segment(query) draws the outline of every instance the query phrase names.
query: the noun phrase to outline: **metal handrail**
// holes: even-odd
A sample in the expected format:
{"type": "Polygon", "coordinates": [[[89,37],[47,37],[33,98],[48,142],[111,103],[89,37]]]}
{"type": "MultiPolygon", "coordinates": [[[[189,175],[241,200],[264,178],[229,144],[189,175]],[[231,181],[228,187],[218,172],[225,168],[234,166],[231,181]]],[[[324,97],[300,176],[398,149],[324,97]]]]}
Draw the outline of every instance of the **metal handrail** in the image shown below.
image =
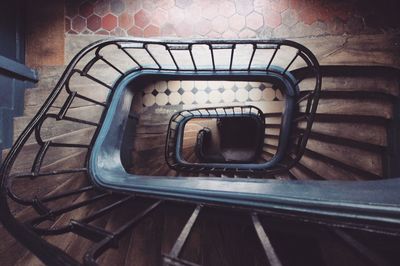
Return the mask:
{"type": "MultiPolygon", "coordinates": [[[[166,163],[173,169],[180,171],[183,169],[190,172],[213,172],[217,173],[222,172],[249,172],[255,169],[246,163],[231,163],[227,162],[213,163],[206,163],[202,162],[198,163],[189,163],[182,158],[180,154],[183,144],[184,132],[185,124],[192,119],[197,118],[217,118],[246,117],[254,120],[257,124],[259,128],[258,132],[261,133],[256,136],[259,140],[257,149],[261,149],[264,136],[265,119],[264,114],[259,108],[249,105],[245,105],[241,106],[217,107],[210,107],[184,110],[177,112],[171,116],[167,132],[165,150],[166,163]]],[[[266,168],[259,170],[267,174],[266,168]]]]}
{"type": "MultiPolygon", "coordinates": [[[[307,127],[300,142],[300,149],[305,146],[318,103],[318,98],[321,85],[321,77],[317,60],[307,48],[295,42],[284,40],[194,40],[190,41],[117,38],[113,38],[96,42],[82,49],[71,61],[47,99],[19,137],[9,152],[0,169],[0,219],[9,232],[43,261],[51,265],[78,265],[77,261],[66,254],[40,237],[41,235],[62,234],[68,232],[84,235],[92,239],[103,239],[103,244],[109,247],[105,239],[113,238],[118,239],[126,231],[125,227],[117,232],[106,232],[100,233],[88,226],[89,222],[108,213],[133,198],[120,199],[127,193],[120,193],[118,189],[111,189],[103,187],[93,180],[89,174],[89,161],[95,143],[101,129],[104,125],[106,115],[114,98],[117,86],[129,75],[143,71],[154,71],[174,73],[179,77],[180,73],[185,73],[192,77],[204,74],[215,73],[215,79],[219,79],[218,73],[225,72],[225,76],[229,78],[229,73],[242,73],[246,75],[256,72],[268,76],[281,76],[290,74],[290,68],[294,58],[288,65],[278,68],[274,67],[274,60],[278,51],[283,47],[290,47],[298,50],[295,57],[302,59],[315,78],[314,93],[303,100],[308,102],[307,115],[307,127]],[[85,186],[71,191],[65,191],[51,197],[29,196],[19,195],[13,188],[13,181],[18,180],[26,180],[28,185],[31,179],[48,178],[68,173],[83,173],[94,185],[89,187],[85,186]],[[91,126],[96,130],[90,142],[85,145],[77,143],[57,143],[51,140],[43,140],[41,128],[43,122],[50,117],[58,121],[66,121],[91,126]],[[59,147],[77,148],[86,150],[85,166],[66,169],[46,170],[41,169],[43,162],[50,149],[59,147]],[[99,200],[110,197],[114,199],[113,203],[91,216],[79,221],[71,221],[66,227],[54,229],[46,227],[40,227],[41,222],[63,214],[80,207],[90,205],[99,200]],[[108,97],[104,102],[100,102],[87,96],[80,94],[70,83],[71,79],[75,74],[92,81],[100,87],[109,91],[108,97]],[[68,112],[75,99],[88,101],[104,108],[100,120],[95,122],[69,116],[68,112]],[[235,65],[235,51],[239,45],[250,45],[253,50],[252,55],[257,50],[272,49],[273,55],[265,65],[258,65],[253,63],[253,55],[245,65],[235,65]],[[41,147],[32,162],[32,168],[27,171],[15,171],[14,167],[28,141],[35,133],[37,144],[41,147]],[[95,190],[98,194],[84,201],[55,209],[46,207],[44,203],[53,201],[73,195],[84,193],[89,190],[95,190]],[[123,53],[132,63],[127,70],[122,70],[102,53],[108,47],[114,47],[123,53]],[[12,213],[9,200],[34,209],[38,213],[28,221],[19,221],[12,213]],[[91,71],[99,62],[118,74],[112,85],[91,74],[91,71]],[[212,62],[206,67],[199,65],[193,51],[199,46],[207,46],[212,62]],[[174,53],[177,49],[189,51],[192,64],[189,68],[179,63],[174,53]],[[219,49],[228,49],[232,52],[229,62],[226,66],[218,64],[215,53],[219,49]],[[151,50],[151,46],[163,47],[166,51],[172,64],[168,65],[163,65],[158,56],[151,50]],[[152,65],[147,65],[141,62],[130,50],[141,49],[153,61],[152,65]],[[63,90],[68,96],[58,113],[53,113],[51,109],[63,90]]],[[[157,202],[131,221],[126,228],[131,228],[143,217],[160,204],[157,202]]],[[[106,249],[101,246],[99,251],[96,247],[88,251],[85,261],[92,263],[92,259],[97,256],[106,249]]],[[[297,86],[302,80],[297,80],[293,86],[297,86]]]]}
{"type": "Polygon", "coordinates": [[[205,139],[206,139],[210,138],[211,134],[211,132],[210,128],[206,127],[205,127],[198,131],[196,138],[196,142],[194,150],[195,150],[196,158],[198,158],[199,161],[202,162],[208,161],[210,156],[207,156],[204,150],[205,148],[205,139]]]}

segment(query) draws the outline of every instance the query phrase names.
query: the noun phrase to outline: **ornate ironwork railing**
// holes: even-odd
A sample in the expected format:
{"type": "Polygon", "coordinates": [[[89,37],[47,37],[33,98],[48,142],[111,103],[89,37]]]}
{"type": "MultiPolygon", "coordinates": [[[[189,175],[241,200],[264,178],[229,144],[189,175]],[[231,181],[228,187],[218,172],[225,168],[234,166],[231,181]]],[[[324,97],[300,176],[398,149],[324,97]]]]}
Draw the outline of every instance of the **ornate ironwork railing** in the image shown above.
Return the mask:
{"type": "MultiPolygon", "coordinates": [[[[254,106],[248,106],[243,106],[215,107],[200,108],[180,111],[171,116],[168,128],[166,142],[166,152],[165,150],[166,161],[170,167],[178,171],[195,172],[202,172],[206,173],[213,172],[249,172],[258,170],[266,172],[268,161],[261,165],[254,163],[255,164],[241,163],[242,164],[234,163],[190,163],[184,160],[181,155],[183,144],[185,124],[192,119],[199,118],[205,119],[210,118],[214,118],[218,119],[239,117],[244,118],[249,118],[254,120],[258,127],[257,134],[247,137],[258,139],[257,152],[259,152],[263,145],[265,126],[265,120],[264,113],[258,108],[254,106]]],[[[282,158],[284,151],[282,147],[279,152],[274,156],[282,158]]],[[[288,140],[283,140],[281,143],[281,147],[287,146],[282,143],[288,140]]],[[[282,131],[289,130],[289,128],[284,128],[282,131]]],[[[290,125],[289,122],[286,126],[290,125]]]]}
{"type": "Polygon", "coordinates": [[[205,143],[210,139],[211,135],[211,130],[207,127],[205,127],[198,131],[196,138],[195,152],[196,156],[200,162],[208,161],[207,160],[207,156],[205,150],[204,152],[205,147],[205,143]]]}
{"type": "Polygon", "coordinates": [[[297,163],[304,152],[314,119],[321,87],[321,76],[317,60],[307,48],[295,42],[282,40],[222,40],[168,41],[118,38],[96,42],[83,49],[72,59],[52,92],[10,150],[1,168],[0,219],[9,232],[48,265],[79,265],[77,258],[70,257],[59,248],[46,240],[46,236],[72,233],[86,238],[94,242],[84,253],[84,263],[91,266],[108,249],[117,247],[118,241],[144,218],[164,204],[165,200],[181,200],[199,204],[170,254],[164,257],[166,261],[179,261],[178,256],[201,209],[205,206],[239,207],[252,212],[253,223],[261,240],[265,239],[265,233],[255,212],[309,222],[398,234],[400,208],[397,201],[397,180],[382,181],[373,184],[367,182],[342,184],[331,182],[275,182],[271,180],[240,180],[209,178],[136,176],[126,173],[120,158],[122,147],[124,128],[133,97],[140,91],[135,82],[143,78],[170,79],[217,79],[226,80],[273,81],[289,84],[286,95],[292,96],[296,104],[302,103],[304,108],[299,115],[290,120],[294,123],[301,121],[307,125],[293,136],[294,145],[280,165],[268,174],[273,175],[286,170],[297,163]],[[140,211],[131,215],[118,229],[108,230],[92,223],[125,205],[149,195],[151,202],[140,211]],[[74,113],[72,107],[78,102],[87,102],[99,108],[96,117],[85,117],[85,113],[74,113]],[[65,223],[54,225],[51,221],[81,208],[89,208],[85,216],[78,219],[60,219],[65,223]],[[59,137],[51,135],[60,128],[70,130],[85,129],[84,134],[77,137],[59,137]],[[307,78],[313,80],[312,88],[301,94],[297,93],[305,77],[301,78],[301,72],[307,73],[307,78]],[[104,201],[102,208],[90,209],[93,205],[104,201]],[[68,180],[68,186],[58,186],[68,180]]]}

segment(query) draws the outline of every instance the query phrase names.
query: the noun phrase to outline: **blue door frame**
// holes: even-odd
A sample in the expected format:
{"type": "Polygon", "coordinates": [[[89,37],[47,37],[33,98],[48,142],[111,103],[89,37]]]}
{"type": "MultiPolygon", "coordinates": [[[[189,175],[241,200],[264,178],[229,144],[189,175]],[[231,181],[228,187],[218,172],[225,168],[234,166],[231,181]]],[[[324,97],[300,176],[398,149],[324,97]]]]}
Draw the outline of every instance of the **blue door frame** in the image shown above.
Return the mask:
{"type": "Polygon", "coordinates": [[[0,10],[3,10],[0,20],[0,38],[1,42],[0,47],[0,150],[11,147],[13,140],[13,118],[23,114],[24,106],[24,93],[25,89],[31,87],[38,79],[36,71],[29,68],[24,65],[25,60],[24,15],[23,1],[0,1],[0,10]]]}

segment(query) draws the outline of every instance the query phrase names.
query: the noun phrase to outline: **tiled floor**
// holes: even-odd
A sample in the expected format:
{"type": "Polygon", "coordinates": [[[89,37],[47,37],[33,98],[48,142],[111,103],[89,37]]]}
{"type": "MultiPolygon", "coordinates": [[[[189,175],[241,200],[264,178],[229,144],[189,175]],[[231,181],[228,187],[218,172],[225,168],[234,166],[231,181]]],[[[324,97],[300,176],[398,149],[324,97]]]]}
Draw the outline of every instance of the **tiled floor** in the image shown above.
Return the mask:
{"type": "Polygon", "coordinates": [[[185,80],[186,81],[174,80],[169,81],[161,81],[154,83],[148,85],[143,92],[143,106],[147,107],[155,105],[161,106],[170,105],[175,105],[210,104],[233,103],[243,102],[272,101],[283,101],[281,90],[267,83],[253,82],[213,81],[185,80]]]}

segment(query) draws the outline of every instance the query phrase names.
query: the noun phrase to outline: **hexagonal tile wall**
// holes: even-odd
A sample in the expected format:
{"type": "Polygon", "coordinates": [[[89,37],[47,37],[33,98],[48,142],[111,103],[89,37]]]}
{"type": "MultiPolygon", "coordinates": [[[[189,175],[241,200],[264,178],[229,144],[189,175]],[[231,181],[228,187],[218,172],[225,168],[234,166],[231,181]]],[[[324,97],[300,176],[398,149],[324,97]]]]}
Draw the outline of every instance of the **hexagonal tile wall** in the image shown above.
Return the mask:
{"type": "Polygon", "coordinates": [[[134,16],[134,21],[136,26],[143,29],[148,25],[150,24],[150,15],[147,11],[142,9],[143,10],[138,11],[134,16]]]}
{"type": "Polygon", "coordinates": [[[95,14],[91,14],[87,19],[87,28],[92,31],[94,32],[98,30],[102,27],[102,18],[95,14]]]}
{"type": "Polygon", "coordinates": [[[126,30],[130,29],[133,25],[133,19],[132,15],[127,12],[123,12],[118,18],[118,24],[122,29],[126,30]]]}
{"type": "Polygon", "coordinates": [[[84,30],[86,26],[86,19],[78,15],[79,16],[75,16],[72,20],[72,30],[75,30],[76,32],[80,32],[84,30]]]}
{"type": "Polygon", "coordinates": [[[117,21],[118,21],[116,16],[112,14],[108,14],[102,18],[102,28],[108,31],[110,31],[116,28],[117,26],[117,21]]]}
{"type": "Polygon", "coordinates": [[[148,37],[160,36],[177,37],[251,38],[256,37],[297,37],[301,36],[352,33],[357,34],[371,31],[369,20],[379,19],[379,30],[391,27],[390,23],[397,15],[395,11],[388,11],[388,18],[375,18],[371,10],[385,6],[371,0],[355,1],[294,0],[162,0],[77,0],[73,1],[66,1],[65,23],[65,33],[70,34],[93,34],[148,37]]]}
{"type": "Polygon", "coordinates": [[[246,23],[247,27],[248,27],[253,30],[257,30],[263,26],[263,19],[262,15],[256,12],[253,12],[246,16],[246,23]]]}

